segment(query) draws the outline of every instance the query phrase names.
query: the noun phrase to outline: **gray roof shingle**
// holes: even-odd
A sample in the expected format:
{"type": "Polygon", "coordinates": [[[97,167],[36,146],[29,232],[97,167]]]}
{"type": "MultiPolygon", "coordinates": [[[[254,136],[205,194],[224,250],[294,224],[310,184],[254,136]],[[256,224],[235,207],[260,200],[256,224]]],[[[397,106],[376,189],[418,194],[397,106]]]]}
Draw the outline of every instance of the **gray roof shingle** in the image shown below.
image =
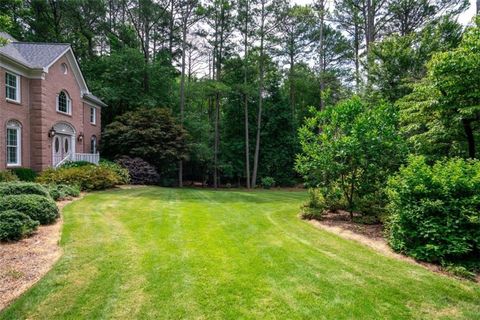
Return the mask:
{"type": "Polygon", "coordinates": [[[15,42],[11,42],[0,48],[0,53],[17,61],[31,68],[43,68],[48,66],[57,58],[67,50],[70,46],[67,44],[43,43],[15,42]]]}

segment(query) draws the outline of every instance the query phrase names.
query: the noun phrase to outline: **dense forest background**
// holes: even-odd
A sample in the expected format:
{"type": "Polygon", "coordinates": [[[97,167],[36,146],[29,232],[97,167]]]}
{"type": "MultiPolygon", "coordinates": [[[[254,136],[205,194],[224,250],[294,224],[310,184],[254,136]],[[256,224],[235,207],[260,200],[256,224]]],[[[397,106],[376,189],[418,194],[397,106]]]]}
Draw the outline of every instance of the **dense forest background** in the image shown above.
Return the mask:
{"type": "MultiPolygon", "coordinates": [[[[183,183],[181,179],[202,182],[213,186],[230,184],[254,187],[270,176],[278,185],[294,185],[301,180],[294,169],[296,156],[301,150],[297,132],[306,117],[353,95],[359,96],[368,103],[388,103],[404,110],[403,129],[407,135],[436,119],[416,118],[418,95],[430,96],[427,90],[415,90],[427,75],[427,63],[435,53],[451,50],[459,46],[465,28],[455,20],[468,6],[468,0],[338,0],[332,1],[318,0],[308,6],[293,5],[284,0],[42,0],[1,0],[0,16],[7,32],[19,40],[71,43],[91,90],[110,106],[102,110],[102,126],[107,126],[124,113],[147,108],[167,108],[187,133],[187,147],[178,161],[162,161],[160,170],[166,184],[183,183]]],[[[461,128],[448,129],[448,123],[438,123],[442,132],[431,130],[422,136],[424,148],[431,147],[431,155],[466,155],[469,150],[461,128]],[[429,139],[439,142],[429,145],[429,139]]],[[[114,156],[108,149],[103,149],[103,155],[114,156]]],[[[470,127],[473,136],[478,128],[470,127]]]]}

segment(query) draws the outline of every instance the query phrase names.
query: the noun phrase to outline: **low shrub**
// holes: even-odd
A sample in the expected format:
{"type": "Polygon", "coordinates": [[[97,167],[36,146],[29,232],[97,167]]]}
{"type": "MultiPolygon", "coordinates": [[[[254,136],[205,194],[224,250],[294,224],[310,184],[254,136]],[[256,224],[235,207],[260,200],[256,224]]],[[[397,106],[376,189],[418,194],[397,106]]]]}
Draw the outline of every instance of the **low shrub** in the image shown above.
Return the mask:
{"type": "Polygon", "coordinates": [[[261,185],[262,185],[264,189],[270,189],[275,186],[275,179],[271,177],[263,177],[261,181],[261,185]]]}
{"type": "Polygon", "coordinates": [[[72,185],[60,184],[58,185],[49,185],[48,188],[49,193],[52,198],[56,201],[58,201],[72,198],[80,196],[81,191],[79,187],[75,185],[72,185]]]}
{"type": "Polygon", "coordinates": [[[470,280],[475,280],[476,276],[476,273],[469,270],[465,267],[460,265],[454,265],[450,264],[450,265],[445,266],[445,270],[450,273],[458,277],[464,278],[470,280]]]}
{"type": "Polygon", "coordinates": [[[120,164],[107,160],[103,159],[101,159],[99,165],[103,167],[108,168],[115,172],[118,175],[119,179],[119,183],[117,184],[129,184],[130,182],[130,175],[128,170],[120,165],[120,164]]]}
{"type": "Polygon", "coordinates": [[[41,224],[49,224],[55,221],[59,215],[59,211],[54,201],[49,197],[33,194],[28,195],[9,195],[0,198],[0,211],[11,210],[15,210],[23,213],[27,215],[32,219],[37,221],[41,224]]]}
{"type": "Polygon", "coordinates": [[[434,262],[458,261],[480,256],[480,162],[455,158],[437,162],[432,166],[427,164],[424,157],[411,156],[407,165],[401,168],[397,175],[390,178],[388,182],[387,193],[389,201],[388,209],[390,214],[387,225],[388,239],[389,243],[394,250],[405,253],[417,259],[434,262]]]}
{"type": "Polygon", "coordinates": [[[0,241],[11,241],[18,240],[33,233],[37,229],[39,222],[32,219],[24,213],[18,211],[12,210],[8,210],[6,211],[0,212],[0,241]]]}
{"type": "Polygon", "coordinates": [[[49,193],[47,189],[40,184],[32,182],[4,182],[0,184],[0,196],[12,195],[29,194],[34,194],[49,197],[49,193]]]}
{"type": "Polygon", "coordinates": [[[17,176],[15,174],[10,171],[0,171],[0,182],[10,182],[17,181],[19,180],[17,176]]]}
{"type": "Polygon", "coordinates": [[[302,217],[306,219],[321,219],[326,211],[335,211],[346,208],[346,203],[343,196],[342,191],[338,188],[332,187],[331,189],[323,188],[312,188],[308,189],[308,198],[307,202],[303,205],[302,210],[302,217]]]}
{"type": "Polygon", "coordinates": [[[74,167],[70,168],[48,169],[40,174],[37,180],[39,183],[48,184],[57,184],[76,185],[82,190],[88,191],[95,190],[102,190],[113,187],[118,184],[122,184],[121,177],[116,172],[109,168],[102,166],[93,166],[74,167]]]}
{"type": "Polygon", "coordinates": [[[95,165],[87,161],[66,161],[65,163],[61,165],[61,168],[79,168],[87,166],[93,166],[95,165]]]}
{"type": "Polygon", "coordinates": [[[14,168],[10,170],[13,174],[17,176],[20,181],[30,182],[34,182],[38,174],[36,172],[29,168],[14,168]]]}
{"type": "Polygon", "coordinates": [[[130,178],[131,184],[150,185],[156,185],[160,183],[160,176],[157,171],[152,165],[145,161],[140,158],[132,158],[124,156],[116,160],[119,165],[128,170],[130,178]]]}

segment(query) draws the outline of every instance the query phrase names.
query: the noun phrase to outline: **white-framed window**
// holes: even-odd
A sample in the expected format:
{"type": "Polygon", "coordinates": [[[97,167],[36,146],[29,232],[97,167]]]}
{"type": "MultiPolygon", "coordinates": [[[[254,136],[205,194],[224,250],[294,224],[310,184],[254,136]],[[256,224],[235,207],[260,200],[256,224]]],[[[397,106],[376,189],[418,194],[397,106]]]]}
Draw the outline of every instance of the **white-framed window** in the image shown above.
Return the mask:
{"type": "Polygon", "coordinates": [[[91,143],[90,148],[91,146],[90,150],[92,154],[96,154],[97,152],[97,140],[96,136],[92,136],[91,139],[91,143]]]}
{"type": "Polygon", "coordinates": [[[94,107],[90,107],[90,123],[92,124],[96,124],[96,108],[94,107]]]}
{"type": "Polygon", "coordinates": [[[58,94],[57,99],[57,112],[64,113],[70,115],[71,115],[71,100],[68,95],[65,91],[62,91],[58,94]]]}
{"type": "Polygon", "coordinates": [[[21,125],[19,122],[12,120],[7,123],[6,138],[6,150],[7,166],[21,166],[21,125]]]}
{"type": "Polygon", "coordinates": [[[5,77],[6,99],[11,101],[20,102],[20,76],[14,74],[6,71],[5,76],[5,77]]]}

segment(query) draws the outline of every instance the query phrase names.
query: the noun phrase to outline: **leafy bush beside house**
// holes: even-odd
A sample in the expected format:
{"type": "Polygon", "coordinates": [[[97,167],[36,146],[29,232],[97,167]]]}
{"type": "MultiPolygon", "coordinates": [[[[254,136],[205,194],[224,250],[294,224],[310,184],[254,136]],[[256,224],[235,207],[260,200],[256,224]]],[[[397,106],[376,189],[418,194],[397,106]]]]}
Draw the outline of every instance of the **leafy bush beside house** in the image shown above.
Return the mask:
{"type": "Polygon", "coordinates": [[[77,186],[83,191],[102,190],[113,187],[116,185],[123,184],[124,182],[123,178],[113,169],[109,166],[100,164],[99,166],[89,166],[60,168],[56,170],[52,169],[48,169],[41,173],[37,180],[37,182],[45,184],[63,184],[77,186]]]}
{"type": "Polygon", "coordinates": [[[419,260],[437,262],[456,261],[480,256],[480,162],[456,158],[436,162],[433,166],[428,165],[425,158],[420,156],[411,156],[406,166],[402,167],[396,175],[389,179],[387,191],[389,202],[388,241],[394,250],[405,253],[419,260]]]}
{"type": "Polygon", "coordinates": [[[17,176],[20,181],[30,182],[34,182],[36,178],[38,175],[35,171],[29,168],[14,168],[9,170],[17,176]]]}
{"type": "Polygon", "coordinates": [[[59,211],[54,201],[49,197],[33,194],[24,194],[20,195],[11,195],[0,197],[0,211],[15,210],[24,213],[34,220],[38,221],[41,224],[49,224],[54,222],[59,216],[59,211]]]}
{"type": "Polygon", "coordinates": [[[56,185],[48,185],[48,190],[51,197],[56,201],[63,200],[71,198],[80,196],[81,191],[79,187],[75,185],[58,184],[58,185],[54,184],[56,185]]]}
{"type": "Polygon", "coordinates": [[[33,233],[37,229],[39,222],[32,219],[27,215],[21,212],[13,210],[9,210],[0,212],[0,241],[13,241],[18,240],[33,233]]]}
{"type": "Polygon", "coordinates": [[[17,181],[19,180],[17,176],[13,173],[11,171],[7,170],[8,171],[0,171],[0,182],[10,182],[17,181]]]}

